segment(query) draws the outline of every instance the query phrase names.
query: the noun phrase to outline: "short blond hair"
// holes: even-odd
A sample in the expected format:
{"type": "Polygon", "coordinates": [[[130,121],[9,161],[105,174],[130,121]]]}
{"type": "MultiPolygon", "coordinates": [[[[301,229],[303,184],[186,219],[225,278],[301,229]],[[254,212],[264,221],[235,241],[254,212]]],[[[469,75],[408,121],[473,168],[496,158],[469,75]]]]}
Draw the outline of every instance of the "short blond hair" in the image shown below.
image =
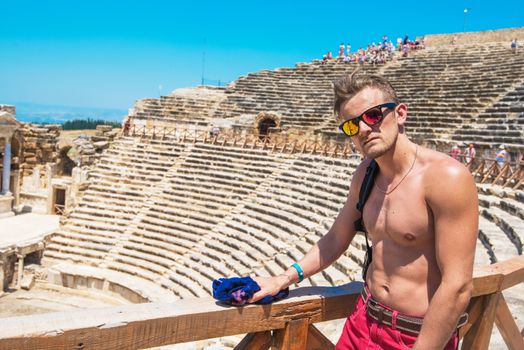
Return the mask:
{"type": "Polygon", "coordinates": [[[400,102],[395,90],[391,84],[386,78],[377,75],[359,74],[359,70],[357,69],[350,74],[345,75],[338,79],[334,83],[334,112],[337,117],[340,116],[340,110],[342,103],[350,99],[365,88],[371,87],[380,90],[388,100],[388,102],[394,102],[398,104],[400,102]]]}

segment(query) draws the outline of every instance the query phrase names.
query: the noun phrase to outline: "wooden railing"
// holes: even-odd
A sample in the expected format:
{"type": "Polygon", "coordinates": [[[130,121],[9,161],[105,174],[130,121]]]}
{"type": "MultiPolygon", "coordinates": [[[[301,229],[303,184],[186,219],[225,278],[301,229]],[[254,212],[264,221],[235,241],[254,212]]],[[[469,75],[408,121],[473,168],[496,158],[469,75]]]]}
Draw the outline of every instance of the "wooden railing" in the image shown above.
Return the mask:
{"type": "MultiPolygon", "coordinates": [[[[352,144],[349,140],[344,143],[316,138],[277,134],[265,136],[238,133],[234,131],[222,131],[216,134],[212,134],[206,130],[170,127],[144,126],[137,126],[133,125],[127,134],[131,136],[165,139],[169,138],[174,139],[178,142],[199,142],[253,149],[266,149],[272,152],[289,153],[315,154],[329,157],[346,158],[351,155],[359,157],[352,144]]],[[[502,166],[494,159],[476,157],[472,162],[466,164],[478,183],[489,183],[517,189],[524,187],[524,164],[505,162],[502,166]]],[[[464,161],[464,156],[460,155],[459,161],[464,161]]]]}
{"type": "MultiPolygon", "coordinates": [[[[128,349],[139,349],[247,333],[235,349],[269,349],[290,350],[333,349],[334,345],[313,325],[318,322],[345,318],[351,311],[362,286],[360,281],[337,287],[305,287],[292,290],[288,299],[265,306],[253,305],[242,307],[221,306],[211,299],[186,299],[171,303],[156,303],[138,304],[93,310],[79,310],[41,315],[16,317],[0,320],[0,349],[95,349],[99,350],[128,349]]],[[[518,256],[507,261],[484,267],[475,271],[473,296],[468,309],[470,317],[468,323],[460,329],[459,335],[463,338],[462,349],[488,349],[493,325],[497,326],[509,349],[524,349],[524,341],[501,292],[516,285],[524,282],[524,256],[518,256]]]]}
{"type": "Polygon", "coordinates": [[[493,159],[485,159],[479,158],[467,165],[468,167],[478,182],[483,183],[499,184],[505,187],[510,187],[517,189],[524,185],[524,164],[520,163],[512,164],[509,162],[500,163],[493,159]]]}
{"type": "Polygon", "coordinates": [[[65,210],[65,205],[56,204],[55,203],[53,207],[54,209],[54,214],[57,215],[63,215],[65,210]]]}
{"type": "Polygon", "coordinates": [[[191,142],[195,143],[200,142],[254,149],[266,149],[273,152],[284,153],[301,153],[316,154],[325,156],[346,158],[351,154],[355,154],[352,144],[348,141],[344,143],[337,142],[330,140],[323,140],[316,138],[277,134],[267,135],[263,136],[259,135],[239,133],[234,130],[228,131],[222,131],[213,135],[208,130],[168,127],[160,127],[152,126],[150,127],[133,125],[130,129],[128,136],[142,137],[144,138],[173,139],[178,142],[191,142]]]}

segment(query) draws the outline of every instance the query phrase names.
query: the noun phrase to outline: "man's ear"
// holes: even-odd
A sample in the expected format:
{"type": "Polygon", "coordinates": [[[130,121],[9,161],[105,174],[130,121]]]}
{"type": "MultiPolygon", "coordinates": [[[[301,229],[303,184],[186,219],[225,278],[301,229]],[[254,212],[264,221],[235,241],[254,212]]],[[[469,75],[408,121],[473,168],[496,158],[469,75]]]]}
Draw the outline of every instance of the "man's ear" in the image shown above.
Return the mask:
{"type": "Polygon", "coordinates": [[[405,123],[407,118],[407,105],[404,103],[400,103],[395,107],[395,111],[398,125],[402,125],[402,127],[405,123]]]}

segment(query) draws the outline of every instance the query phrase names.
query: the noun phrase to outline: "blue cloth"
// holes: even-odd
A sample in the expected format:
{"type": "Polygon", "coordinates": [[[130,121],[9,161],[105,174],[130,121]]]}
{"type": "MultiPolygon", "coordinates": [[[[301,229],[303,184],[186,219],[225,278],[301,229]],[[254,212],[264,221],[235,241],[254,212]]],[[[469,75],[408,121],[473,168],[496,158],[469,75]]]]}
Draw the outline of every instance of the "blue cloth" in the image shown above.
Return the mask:
{"type": "MultiPolygon", "coordinates": [[[[251,297],[262,288],[250,277],[233,277],[231,278],[223,278],[215,279],[212,286],[213,292],[213,297],[217,300],[226,304],[238,306],[246,304],[251,297]]],[[[268,304],[287,297],[289,293],[289,287],[280,291],[274,296],[267,296],[254,303],[256,304],[268,304]]]]}

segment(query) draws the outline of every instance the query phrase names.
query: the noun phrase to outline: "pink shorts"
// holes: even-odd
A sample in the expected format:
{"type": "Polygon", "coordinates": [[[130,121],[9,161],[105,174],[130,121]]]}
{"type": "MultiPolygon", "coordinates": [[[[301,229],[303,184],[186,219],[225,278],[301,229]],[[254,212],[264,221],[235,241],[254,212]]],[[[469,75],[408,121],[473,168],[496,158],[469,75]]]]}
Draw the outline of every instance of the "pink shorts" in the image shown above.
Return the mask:
{"type": "MultiPolygon", "coordinates": [[[[366,314],[366,304],[360,295],[355,305],[354,311],[346,320],[341,336],[336,346],[335,350],[347,350],[382,349],[387,350],[392,349],[411,349],[417,339],[417,335],[397,329],[387,325],[380,323],[366,314]]],[[[458,341],[458,334],[455,332],[443,350],[450,350],[457,349],[458,341]]],[[[378,303],[380,305],[387,308],[385,305],[378,303]]]]}

